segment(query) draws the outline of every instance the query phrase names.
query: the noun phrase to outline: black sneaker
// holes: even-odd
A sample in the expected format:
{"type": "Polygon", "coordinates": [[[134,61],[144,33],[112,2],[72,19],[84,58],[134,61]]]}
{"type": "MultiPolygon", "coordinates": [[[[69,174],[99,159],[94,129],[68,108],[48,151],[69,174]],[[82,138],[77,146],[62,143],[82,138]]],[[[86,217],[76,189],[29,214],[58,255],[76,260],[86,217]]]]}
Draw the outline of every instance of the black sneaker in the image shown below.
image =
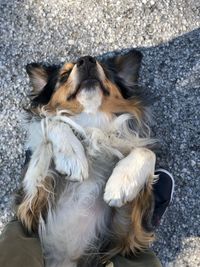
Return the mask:
{"type": "Polygon", "coordinates": [[[161,169],[157,169],[155,172],[156,175],[159,175],[158,181],[153,185],[155,201],[155,205],[152,220],[152,226],[156,228],[159,226],[161,219],[166,211],[168,209],[167,208],[172,200],[172,198],[174,190],[174,179],[171,173],[170,174],[167,170],[161,169]]]}

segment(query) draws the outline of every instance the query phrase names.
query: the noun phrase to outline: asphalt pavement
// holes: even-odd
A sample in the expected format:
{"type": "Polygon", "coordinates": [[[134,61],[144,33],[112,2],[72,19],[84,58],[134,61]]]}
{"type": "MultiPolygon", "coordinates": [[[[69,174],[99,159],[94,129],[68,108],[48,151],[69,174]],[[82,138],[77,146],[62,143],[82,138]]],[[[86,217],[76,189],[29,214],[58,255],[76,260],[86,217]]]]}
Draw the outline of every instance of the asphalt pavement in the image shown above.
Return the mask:
{"type": "Polygon", "coordinates": [[[140,74],[140,84],[144,86],[153,99],[152,109],[154,114],[154,120],[152,126],[153,133],[160,141],[160,146],[157,152],[157,166],[165,168],[172,172],[176,181],[174,199],[157,233],[157,240],[154,245],[154,249],[165,267],[195,267],[200,266],[200,134],[200,31],[200,2],[195,0],[112,0],[106,1],[76,0],[0,0],[0,71],[1,75],[0,84],[0,228],[6,223],[12,214],[11,203],[13,192],[19,187],[21,172],[24,160],[24,145],[26,134],[21,125],[20,115],[23,107],[27,105],[28,101],[27,95],[30,90],[29,82],[25,70],[25,64],[32,62],[58,63],[73,60],[83,55],[100,55],[107,56],[111,53],[119,52],[135,47],[142,51],[144,55],[142,67],[140,74]]]}

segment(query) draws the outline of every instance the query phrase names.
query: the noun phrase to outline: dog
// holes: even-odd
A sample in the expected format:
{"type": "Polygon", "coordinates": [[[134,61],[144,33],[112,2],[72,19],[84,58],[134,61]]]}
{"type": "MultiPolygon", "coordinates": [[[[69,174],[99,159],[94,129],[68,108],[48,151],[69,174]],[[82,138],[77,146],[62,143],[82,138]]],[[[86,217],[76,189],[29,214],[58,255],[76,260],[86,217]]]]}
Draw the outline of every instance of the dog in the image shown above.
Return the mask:
{"type": "Polygon", "coordinates": [[[153,203],[152,185],[156,178],[154,174],[156,157],[152,149],[154,142],[150,137],[148,122],[150,118],[150,113],[145,95],[138,85],[138,79],[142,56],[141,52],[133,49],[124,54],[100,60],[90,56],[81,57],[76,62],[66,63],[61,66],[47,66],[36,63],[29,64],[26,69],[32,83],[31,106],[26,111],[26,127],[28,134],[26,146],[32,153],[22,184],[22,192],[18,200],[17,211],[18,218],[29,231],[38,232],[43,249],[46,267],[97,267],[106,262],[117,254],[127,255],[145,249],[154,240],[154,234],[148,225],[153,203]]]}

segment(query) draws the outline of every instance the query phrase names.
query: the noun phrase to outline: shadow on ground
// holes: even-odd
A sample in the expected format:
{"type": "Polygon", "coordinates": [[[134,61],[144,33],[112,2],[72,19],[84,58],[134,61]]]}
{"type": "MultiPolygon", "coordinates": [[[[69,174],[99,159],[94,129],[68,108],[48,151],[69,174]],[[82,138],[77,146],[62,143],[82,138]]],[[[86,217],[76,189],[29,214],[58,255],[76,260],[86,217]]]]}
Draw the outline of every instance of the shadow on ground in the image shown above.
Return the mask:
{"type": "MultiPolygon", "coordinates": [[[[165,216],[161,226],[157,233],[157,241],[154,245],[154,249],[160,256],[164,263],[173,266],[189,266],[185,258],[185,265],[178,265],[179,257],[182,257],[182,250],[191,257],[191,253],[197,257],[195,262],[199,262],[198,255],[199,247],[195,247],[195,239],[199,245],[200,240],[199,213],[198,208],[200,203],[199,194],[200,187],[199,182],[199,172],[197,171],[200,167],[200,110],[199,106],[200,96],[200,50],[197,38],[200,42],[200,28],[173,39],[166,43],[151,47],[137,47],[144,55],[140,78],[141,84],[145,87],[150,97],[153,98],[153,108],[154,119],[152,127],[153,133],[159,140],[159,147],[157,151],[157,167],[162,167],[168,169],[173,175],[175,179],[175,189],[173,201],[168,211],[165,216]]],[[[126,51],[122,50],[110,53],[106,53],[102,56],[107,56],[126,51]]]]}

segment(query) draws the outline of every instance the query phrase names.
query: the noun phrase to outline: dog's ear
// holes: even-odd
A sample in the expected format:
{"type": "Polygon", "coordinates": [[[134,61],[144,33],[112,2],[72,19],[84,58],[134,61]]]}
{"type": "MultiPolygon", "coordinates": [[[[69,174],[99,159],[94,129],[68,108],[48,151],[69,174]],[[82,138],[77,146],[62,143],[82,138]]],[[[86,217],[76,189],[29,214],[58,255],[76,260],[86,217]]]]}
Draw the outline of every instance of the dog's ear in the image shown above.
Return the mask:
{"type": "Polygon", "coordinates": [[[55,65],[51,66],[45,66],[41,64],[35,63],[31,63],[26,66],[26,70],[29,76],[33,89],[31,96],[32,96],[32,102],[38,104],[47,104],[51,97],[53,92],[54,92],[58,78],[58,74],[60,67],[55,65]]]}
{"type": "Polygon", "coordinates": [[[36,63],[31,63],[26,66],[26,70],[29,76],[31,83],[33,87],[33,92],[37,94],[39,94],[45,86],[47,84],[48,80],[48,73],[46,67],[43,66],[43,65],[36,63]]]}
{"type": "Polygon", "coordinates": [[[132,49],[127,53],[122,55],[118,55],[108,60],[108,63],[110,60],[110,66],[114,69],[117,74],[127,85],[132,86],[136,84],[138,79],[139,74],[139,70],[141,65],[142,58],[143,56],[141,52],[134,49],[132,49]]]}

